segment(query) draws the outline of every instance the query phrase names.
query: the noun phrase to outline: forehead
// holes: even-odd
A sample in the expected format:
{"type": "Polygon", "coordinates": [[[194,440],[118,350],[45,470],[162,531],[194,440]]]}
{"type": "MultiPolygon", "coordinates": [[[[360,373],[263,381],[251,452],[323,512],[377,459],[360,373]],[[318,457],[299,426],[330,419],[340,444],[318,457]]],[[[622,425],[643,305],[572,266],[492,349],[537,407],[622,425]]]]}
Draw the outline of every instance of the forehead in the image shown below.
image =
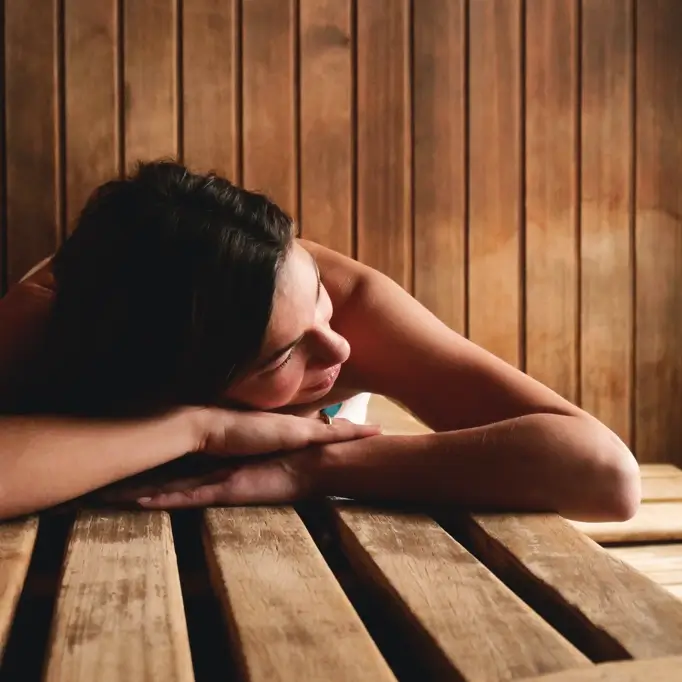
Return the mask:
{"type": "Polygon", "coordinates": [[[264,352],[273,351],[290,343],[303,334],[313,322],[317,303],[318,276],[315,262],[309,253],[298,244],[294,243],[279,271],[273,302],[273,308],[264,343],[264,352]]]}

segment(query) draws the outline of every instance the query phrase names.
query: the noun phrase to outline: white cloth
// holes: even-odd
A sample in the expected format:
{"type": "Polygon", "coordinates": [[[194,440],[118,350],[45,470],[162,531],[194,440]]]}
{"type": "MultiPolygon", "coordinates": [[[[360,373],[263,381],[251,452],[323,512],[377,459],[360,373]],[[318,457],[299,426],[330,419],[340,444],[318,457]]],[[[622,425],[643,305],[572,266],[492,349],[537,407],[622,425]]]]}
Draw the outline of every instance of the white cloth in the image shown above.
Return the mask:
{"type": "Polygon", "coordinates": [[[335,416],[339,418],[343,418],[356,424],[365,424],[367,419],[368,404],[371,397],[371,393],[360,393],[343,402],[339,411],[335,416]]]}

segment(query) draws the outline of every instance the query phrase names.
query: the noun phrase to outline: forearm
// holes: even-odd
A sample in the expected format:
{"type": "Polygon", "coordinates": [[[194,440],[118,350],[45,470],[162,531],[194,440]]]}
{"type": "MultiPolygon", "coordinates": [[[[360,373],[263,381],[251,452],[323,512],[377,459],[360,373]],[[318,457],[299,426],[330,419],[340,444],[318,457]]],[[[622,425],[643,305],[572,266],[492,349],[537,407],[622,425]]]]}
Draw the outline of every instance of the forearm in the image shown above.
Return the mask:
{"type": "Polygon", "coordinates": [[[361,441],[327,446],[320,463],[319,486],[323,494],[375,500],[388,500],[454,504],[469,508],[543,511],[556,511],[568,517],[595,520],[627,517],[634,513],[639,497],[639,478],[636,462],[625,446],[604,426],[592,419],[545,414],[534,414],[477,428],[416,436],[381,436],[361,441]]]}
{"type": "Polygon", "coordinates": [[[104,421],[46,417],[0,417],[0,519],[28,513],[70,500],[108,484],[172,460],[193,449],[196,444],[194,410],[183,409],[164,416],[135,420],[104,421]]]}

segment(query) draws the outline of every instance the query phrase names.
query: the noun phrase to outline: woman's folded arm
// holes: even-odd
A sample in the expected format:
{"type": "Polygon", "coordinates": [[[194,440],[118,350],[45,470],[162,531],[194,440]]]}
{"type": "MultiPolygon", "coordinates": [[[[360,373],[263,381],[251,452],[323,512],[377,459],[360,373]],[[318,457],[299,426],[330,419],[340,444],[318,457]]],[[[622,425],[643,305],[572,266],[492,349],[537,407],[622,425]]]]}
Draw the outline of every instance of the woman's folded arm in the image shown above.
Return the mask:
{"type": "Polygon", "coordinates": [[[151,418],[122,420],[104,420],[43,416],[0,416],[0,518],[7,518],[33,512],[73,499],[113,482],[159,465],[181,456],[195,447],[198,439],[196,420],[191,416],[197,410],[179,409],[165,415],[151,418]]]}

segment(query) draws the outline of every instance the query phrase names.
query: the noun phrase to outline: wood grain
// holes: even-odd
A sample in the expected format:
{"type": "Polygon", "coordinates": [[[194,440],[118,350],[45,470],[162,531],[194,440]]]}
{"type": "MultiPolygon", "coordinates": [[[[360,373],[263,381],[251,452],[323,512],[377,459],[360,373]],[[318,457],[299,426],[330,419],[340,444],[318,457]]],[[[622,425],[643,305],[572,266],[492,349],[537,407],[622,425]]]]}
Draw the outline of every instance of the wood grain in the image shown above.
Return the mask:
{"type": "Polygon", "coordinates": [[[664,478],[682,475],[682,470],[676,466],[671,464],[653,463],[644,463],[640,465],[640,472],[643,479],[656,478],[664,478]]]}
{"type": "Polygon", "coordinates": [[[298,196],[295,89],[295,0],[243,0],[242,5],[243,174],[243,182],[248,189],[264,191],[296,218],[298,211],[298,196]]]}
{"type": "Polygon", "coordinates": [[[648,542],[666,540],[682,540],[682,502],[650,502],[641,505],[634,517],[624,522],[614,522],[594,523],[571,521],[574,526],[597,542],[602,543],[635,542],[648,542]]]}
{"type": "Polygon", "coordinates": [[[0,661],[3,655],[13,621],[17,605],[26,577],[37,535],[38,525],[37,516],[15,521],[5,521],[0,524],[0,661]]]}
{"type": "Polygon", "coordinates": [[[415,296],[440,319],[460,333],[466,333],[466,205],[467,195],[466,172],[466,78],[465,67],[466,33],[465,2],[461,0],[423,0],[414,4],[412,21],[414,38],[413,70],[414,184],[414,248],[415,296]]]}
{"type": "Polygon", "coordinates": [[[177,156],[178,150],[177,53],[177,0],[137,0],[123,3],[124,69],[125,152],[125,166],[128,171],[139,162],[177,156]]]}
{"type": "Polygon", "coordinates": [[[414,655],[423,657],[434,679],[485,682],[517,679],[540,673],[590,665],[588,660],[509,590],[467,551],[432,520],[425,516],[368,510],[339,504],[335,509],[339,521],[342,543],[357,572],[372,585],[392,610],[387,617],[399,618],[413,633],[414,655]]]}
{"type": "Polygon", "coordinates": [[[408,290],[412,291],[412,217],[410,67],[409,50],[410,16],[408,0],[375,0],[357,3],[357,104],[358,110],[357,165],[358,192],[357,201],[357,254],[359,259],[383,272],[408,290]]]}
{"type": "Polygon", "coordinates": [[[395,679],[391,672],[297,514],[290,508],[255,508],[207,509],[205,516],[206,530],[205,545],[214,588],[222,602],[238,654],[244,678],[250,682],[264,682],[312,680],[339,681],[366,679],[381,682],[395,679]]]}
{"type": "Polygon", "coordinates": [[[183,160],[192,168],[200,172],[214,171],[236,182],[240,179],[239,137],[238,116],[240,107],[238,82],[238,73],[241,68],[238,52],[240,27],[238,23],[237,0],[193,0],[182,4],[182,62],[183,160]]]}
{"type": "Polygon", "coordinates": [[[678,679],[680,670],[682,666],[682,657],[667,657],[649,661],[623,661],[598,665],[586,670],[576,670],[525,679],[523,682],[650,682],[654,680],[662,682],[673,682],[678,679]]]}
{"type": "Polygon", "coordinates": [[[678,599],[682,600],[682,583],[674,585],[665,585],[665,589],[678,599]]]}
{"type": "Polygon", "coordinates": [[[186,624],[169,516],[164,512],[83,512],[77,518],[69,540],[51,634],[45,676],[46,682],[138,681],[167,680],[189,682],[194,679],[186,624]]]}
{"type": "Polygon", "coordinates": [[[351,0],[300,0],[300,120],[301,198],[300,217],[303,236],[349,256],[353,256],[354,240],[353,157],[354,153],[353,106],[353,59],[354,39],[351,23],[351,0]]]}
{"type": "MultiPolygon", "coordinates": [[[[4,296],[7,290],[7,263],[6,240],[6,195],[5,138],[6,128],[5,124],[6,112],[4,86],[0,91],[0,297],[4,296]]],[[[0,15],[0,73],[5,84],[5,20],[4,3],[0,15]]]]}
{"type": "Polygon", "coordinates": [[[119,174],[118,46],[117,5],[116,0],[104,0],[94,3],[89,0],[72,0],[64,4],[65,18],[65,169],[66,213],[67,231],[71,231],[78,216],[93,189],[119,174]]]}
{"type": "Polygon", "coordinates": [[[639,545],[620,547],[611,547],[607,549],[611,555],[627,563],[659,584],[664,585],[673,585],[682,582],[682,544],[678,543],[668,544],[639,545]]]}
{"type": "Polygon", "coordinates": [[[469,34],[472,38],[469,47],[469,299],[469,335],[471,340],[515,366],[522,365],[521,328],[522,312],[520,263],[522,188],[521,84],[521,3],[504,0],[473,0],[469,10],[469,34]]]}
{"type": "Polygon", "coordinates": [[[10,286],[17,281],[36,263],[54,252],[60,241],[61,227],[60,221],[61,211],[57,117],[58,103],[57,37],[58,31],[58,0],[37,0],[29,4],[23,0],[4,0],[5,39],[5,105],[6,145],[7,279],[10,286]]]}
{"type": "Polygon", "coordinates": [[[526,371],[574,403],[578,397],[578,223],[577,200],[578,68],[578,4],[573,0],[552,0],[527,3],[525,21],[526,50],[525,91],[525,120],[526,248],[525,267],[526,289],[526,371]]]}
{"type": "Polygon", "coordinates": [[[682,304],[682,194],[680,190],[679,170],[682,165],[682,137],[677,133],[682,127],[682,70],[676,67],[682,59],[682,43],[679,39],[679,28],[682,24],[682,4],[676,0],[653,0],[636,3],[637,48],[636,139],[636,277],[636,430],[635,451],[640,461],[669,461],[682,464],[682,431],[679,427],[680,406],[682,402],[682,326],[679,321],[682,304]]]}
{"type": "Polygon", "coordinates": [[[625,657],[648,658],[682,654],[682,604],[664,589],[625,563],[617,559],[558,516],[537,514],[501,515],[475,515],[469,528],[469,538],[478,556],[529,603],[563,631],[570,632],[572,640],[595,662],[625,657]]]}
{"type": "Polygon", "coordinates": [[[642,499],[644,502],[655,501],[678,501],[682,502],[682,474],[680,475],[665,477],[650,477],[642,476],[642,499]]]}
{"type": "Polygon", "coordinates": [[[634,164],[632,139],[633,129],[633,0],[599,0],[582,4],[581,209],[581,405],[605,423],[627,442],[631,442],[632,369],[633,309],[632,194],[634,164]]]}

